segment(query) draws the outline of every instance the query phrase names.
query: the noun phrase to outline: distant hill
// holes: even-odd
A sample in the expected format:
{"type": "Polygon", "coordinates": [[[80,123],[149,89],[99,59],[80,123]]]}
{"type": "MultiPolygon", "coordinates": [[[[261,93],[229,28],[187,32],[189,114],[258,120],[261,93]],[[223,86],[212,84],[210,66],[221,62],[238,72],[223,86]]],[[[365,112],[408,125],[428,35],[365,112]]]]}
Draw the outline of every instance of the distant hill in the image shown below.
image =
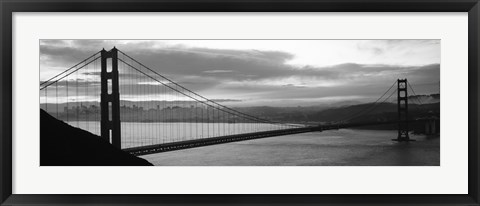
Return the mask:
{"type": "MultiPolygon", "coordinates": [[[[342,121],[357,122],[387,121],[395,120],[398,118],[397,109],[397,103],[380,103],[375,106],[372,102],[367,104],[364,104],[335,108],[317,112],[309,117],[310,121],[323,122],[342,121]]],[[[409,117],[412,119],[428,116],[439,116],[440,112],[440,103],[434,103],[430,104],[409,104],[409,117]]]]}
{"type": "MultiPolygon", "coordinates": [[[[186,107],[195,106],[201,106],[201,104],[194,104],[197,102],[191,101],[134,101],[120,100],[120,106],[132,107],[136,106],[137,107],[142,107],[147,110],[150,109],[156,109],[157,107],[161,108],[177,106],[186,107]]],[[[100,103],[98,99],[98,101],[83,101],[64,103],[47,103],[49,104],[41,103],[40,106],[42,108],[46,108],[46,105],[49,109],[49,110],[58,108],[59,111],[63,111],[66,107],[70,108],[79,107],[92,107],[90,106],[100,107],[100,103]]],[[[228,102],[237,102],[240,100],[222,99],[216,99],[212,100],[219,103],[228,102]]]]}
{"type": "MultiPolygon", "coordinates": [[[[397,118],[396,113],[397,109],[396,102],[386,102],[378,105],[370,112],[362,112],[362,111],[371,109],[372,103],[360,103],[353,101],[345,101],[337,104],[312,106],[282,107],[262,106],[240,107],[234,107],[235,110],[258,117],[275,121],[292,122],[309,122],[313,123],[320,122],[341,121],[353,116],[349,121],[358,121],[366,118],[378,120],[386,119],[397,118]],[[354,115],[358,113],[358,116],[354,115]]],[[[202,115],[202,120],[194,115],[205,113],[200,111],[207,108],[201,104],[194,104],[190,101],[179,101],[175,102],[157,101],[145,101],[141,102],[121,101],[121,115],[122,121],[127,121],[150,122],[159,121],[174,122],[180,119],[190,121],[213,121],[202,115]],[[196,119],[185,119],[185,116],[196,119]]],[[[409,102],[411,113],[411,117],[423,115],[419,111],[430,111],[434,113],[439,113],[440,94],[431,94],[429,95],[415,95],[409,96],[409,102]]],[[[70,111],[68,115],[70,119],[76,119],[78,114],[80,114],[80,120],[85,119],[87,114],[98,114],[100,110],[98,102],[80,102],[69,104],[70,111]],[[81,108],[78,113],[73,108],[75,107],[81,108]]],[[[66,103],[57,105],[55,104],[48,104],[48,111],[53,114],[58,111],[60,114],[54,114],[61,119],[66,119],[64,111],[66,103]]],[[[233,100],[216,100],[220,102],[224,101],[235,101],[233,100]]],[[[45,104],[40,104],[41,108],[45,108],[45,104]]]]}
{"type": "Polygon", "coordinates": [[[420,104],[420,103],[422,104],[439,103],[440,101],[440,94],[432,94],[428,95],[413,95],[409,96],[409,101],[413,102],[411,103],[420,104]]]}

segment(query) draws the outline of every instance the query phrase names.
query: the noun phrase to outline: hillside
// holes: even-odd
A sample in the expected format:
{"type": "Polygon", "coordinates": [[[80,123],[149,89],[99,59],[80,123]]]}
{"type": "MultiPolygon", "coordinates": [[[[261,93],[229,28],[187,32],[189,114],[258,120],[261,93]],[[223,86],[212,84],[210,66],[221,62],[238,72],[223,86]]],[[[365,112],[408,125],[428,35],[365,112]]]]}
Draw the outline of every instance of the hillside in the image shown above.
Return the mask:
{"type": "Polygon", "coordinates": [[[98,136],[86,131],[76,128],[56,119],[48,114],[44,110],[40,110],[40,165],[43,166],[152,166],[151,163],[141,158],[136,157],[116,148],[109,143],[103,140],[98,136]]]}

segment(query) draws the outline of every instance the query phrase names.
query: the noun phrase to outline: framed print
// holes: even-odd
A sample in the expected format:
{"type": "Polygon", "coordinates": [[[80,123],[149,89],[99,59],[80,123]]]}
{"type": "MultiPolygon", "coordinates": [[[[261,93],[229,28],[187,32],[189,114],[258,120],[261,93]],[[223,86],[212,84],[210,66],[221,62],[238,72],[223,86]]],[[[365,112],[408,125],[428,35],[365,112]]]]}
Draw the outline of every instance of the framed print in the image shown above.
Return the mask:
{"type": "Polygon", "coordinates": [[[208,204],[283,205],[313,204],[338,205],[372,204],[449,205],[478,205],[478,1],[337,1],[255,1],[251,2],[183,1],[86,1],[54,2],[38,1],[2,1],[1,64],[1,185],[2,205],[33,204],[157,204],[204,205],[208,204]]]}
{"type": "Polygon", "coordinates": [[[440,166],[440,39],[341,40],[294,40],[248,39],[232,40],[75,40],[41,39],[40,44],[40,166],[148,166],[368,166],[440,166]],[[342,56],[358,57],[363,54],[372,61],[361,64],[347,63],[360,60],[342,56]],[[94,53],[78,64],[72,54],[89,53],[94,53]],[[121,151],[132,155],[117,156],[113,153],[121,151]],[[110,47],[109,50],[90,51],[90,49],[110,47]],[[320,54],[332,63],[315,58],[320,54]],[[64,71],[63,64],[76,65],[64,71]],[[93,135],[91,139],[87,139],[86,131],[93,135]],[[118,94],[109,100],[107,94],[118,94]],[[399,123],[398,116],[408,121],[399,123]],[[109,78],[109,69],[116,75],[109,78]],[[386,156],[390,150],[400,150],[386,156]],[[415,140],[416,144],[402,144],[415,140]],[[322,133],[321,142],[317,136],[322,133]],[[72,62],[64,62],[70,57],[72,62]]]}

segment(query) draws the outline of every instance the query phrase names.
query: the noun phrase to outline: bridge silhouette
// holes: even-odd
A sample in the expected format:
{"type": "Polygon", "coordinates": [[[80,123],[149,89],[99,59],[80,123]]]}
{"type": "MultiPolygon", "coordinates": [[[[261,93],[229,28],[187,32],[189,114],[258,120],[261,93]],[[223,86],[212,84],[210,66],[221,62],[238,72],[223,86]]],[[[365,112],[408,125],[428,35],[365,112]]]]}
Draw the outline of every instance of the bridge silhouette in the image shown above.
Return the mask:
{"type": "Polygon", "coordinates": [[[409,122],[426,120],[411,120],[408,116],[408,93],[409,89],[415,94],[413,88],[406,79],[398,79],[372,104],[365,109],[345,117],[338,121],[319,124],[308,124],[300,122],[288,122],[279,118],[269,117],[262,114],[249,114],[238,108],[225,106],[222,99],[210,99],[193,91],[150,68],[139,61],[114,47],[108,51],[103,49],[71,67],[40,83],[41,102],[42,108],[56,118],[74,126],[90,132],[99,136],[118,148],[135,155],[141,155],[245,140],[285,135],[363,126],[386,124],[398,124],[398,135],[396,141],[411,141],[409,134],[409,122]],[[350,120],[372,112],[380,105],[388,100],[397,93],[398,119],[394,121],[382,121],[355,123],[350,120]]]}

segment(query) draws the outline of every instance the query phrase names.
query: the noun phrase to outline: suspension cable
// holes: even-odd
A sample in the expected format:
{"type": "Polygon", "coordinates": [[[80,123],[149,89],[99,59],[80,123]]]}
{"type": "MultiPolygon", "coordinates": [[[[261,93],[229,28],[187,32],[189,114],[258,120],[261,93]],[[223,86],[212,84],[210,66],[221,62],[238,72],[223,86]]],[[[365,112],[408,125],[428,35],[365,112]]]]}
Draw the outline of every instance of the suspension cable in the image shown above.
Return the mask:
{"type": "Polygon", "coordinates": [[[340,122],[347,121],[351,119],[353,118],[351,117],[355,117],[364,112],[367,110],[371,109],[370,108],[375,106],[394,86],[396,82],[397,84],[397,81],[394,81],[392,85],[389,88],[389,89],[384,92],[374,103],[363,110],[361,110],[352,115],[348,118],[343,118],[345,119],[340,120],[340,122]]]}
{"type": "MultiPolygon", "coordinates": [[[[133,69],[139,72],[157,82],[173,90],[190,98],[205,105],[219,110],[233,115],[237,115],[229,111],[226,111],[220,108],[216,108],[210,104],[206,103],[206,101],[202,101],[183,92],[173,87],[166,84],[165,84],[157,79],[133,66],[126,62],[121,59],[117,59],[120,61],[124,63],[133,69]]],[[[252,120],[256,120],[255,119],[244,117],[244,118],[252,120]]],[[[268,122],[263,122],[266,123],[270,123],[268,122]]]]}
{"type": "MultiPolygon", "coordinates": [[[[102,51],[99,51],[97,52],[91,56],[90,56],[87,58],[83,60],[75,65],[64,71],[45,81],[40,84],[40,86],[41,86],[49,82],[53,79],[63,74],[76,67],[82,63],[87,61],[89,59],[95,56],[101,52],[102,51]]],[[[87,64],[89,64],[88,62],[87,64]]]]}
{"type": "MultiPolygon", "coordinates": [[[[195,95],[203,99],[216,105],[232,111],[238,114],[240,114],[244,116],[248,116],[251,118],[257,119],[257,121],[261,121],[266,123],[275,124],[283,124],[291,126],[298,126],[296,125],[289,124],[287,123],[277,122],[269,120],[262,119],[248,114],[246,114],[220,104],[203,96],[196,93],[171,80],[155,71],[151,69],[145,65],[121,51],[119,49],[118,51],[138,64],[157,75],[171,83],[195,95]]],[[[160,83],[166,86],[168,86],[161,81],[157,81],[160,83]]],[[[122,62],[126,63],[123,61],[122,61],[122,62]]]]}
{"type": "Polygon", "coordinates": [[[70,75],[75,72],[81,69],[98,59],[102,57],[100,56],[92,60],[78,68],[72,71],[66,75],[62,77],[57,79],[54,81],[52,81],[48,84],[41,88],[39,89],[42,90],[55,83],[70,75]]]}
{"type": "Polygon", "coordinates": [[[413,88],[409,82],[407,82],[407,83],[409,87],[412,91],[415,96],[420,105],[424,105],[423,104],[418,96],[415,92],[413,88]]]}

